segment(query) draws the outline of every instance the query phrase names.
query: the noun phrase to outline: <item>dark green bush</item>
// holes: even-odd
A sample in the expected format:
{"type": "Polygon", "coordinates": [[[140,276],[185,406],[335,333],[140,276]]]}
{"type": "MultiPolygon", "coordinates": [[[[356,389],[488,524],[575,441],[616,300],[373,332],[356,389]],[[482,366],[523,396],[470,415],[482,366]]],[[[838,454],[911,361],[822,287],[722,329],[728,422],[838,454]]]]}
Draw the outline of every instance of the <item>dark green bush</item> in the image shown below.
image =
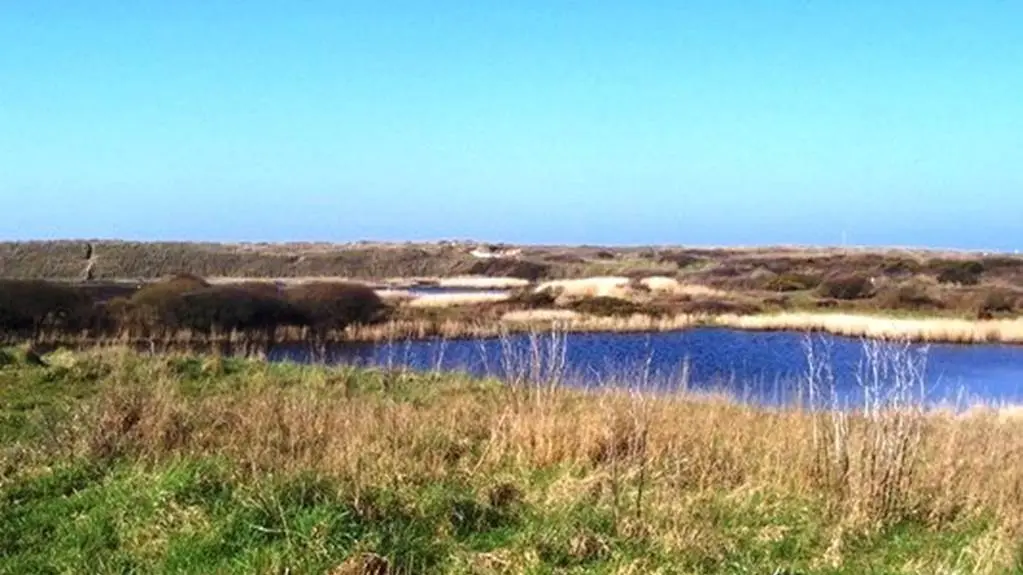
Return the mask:
{"type": "Polygon", "coordinates": [[[935,310],[947,308],[946,303],[931,293],[927,286],[916,282],[908,282],[903,284],[887,288],[879,292],[875,297],[878,307],[885,309],[900,310],[935,310]]]}
{"type": "Polygon", "coordinates": [[[983,259],[982,261],[985,271],[996,272],[1018,273],[1023,271],[1023,258],[1016,256],[1003,255],[1001,256],[990,256],[983,259]]]}
{"type": "Polygon", "coordinates": [[[384,319],[387,307],[373,289],[363,284],[343,282],[308,283],[290,287],[284,291],[285,298],[299,313],[303,314],[316,334],[322,336],[332,330],[341,330],[352,324],[370,324],[384,319]]]}
{"type": "Polygon", "coordinates": [[[206,281],[199,277],[186,274],[180,274],[156,283],[147,285],[140,289],[129,298],[127,308],[121,317],[122,327],[133,333],[150,334],[154,331],[178,330],[185,326],[181,323],[186,314],[184,309],[185,305],[183,297],[185,293],[210,287],[206,281]]]}
{"type": "Polygon", "coordinates": [[[787,273],[767,278],[762,288],[768,291],[784,292],[803,291],[815,289],[821,282],[820,278],[810,274],[787,273]]]}
{"type": "Polygon", "coordinates": [[[763,307],[754,303],[750,302],[710,298],[693,299],[682,304],[679,310],[683,313],[697,315],[751,315],[763,312],[763,307]]]}
{"type": "Polygon", "coordinates": [[[705,262],[706,258],[686,252],[669,251],[663,252],[657,255],[656,260],[661,263],[667,263],[676,265],[680,269],[691,267],[705,262]]]}
{"type": "Polygon", "coordinates": [[[850,300],[865,299],[873,296],[874,288],[872,278],[862,275],[839,275],[822,281],[818,289],[818,295],[823,298],[841,300],[850,300]]]}
{"type": "Polygon", "coordinates": [[[275,283],[267,281],[249,281],[229,285],[225,287],[235,288],[250,293],[270,297],[278,297],[283,294],[283,290],[275,283]]]}
{"type": "Polygon", "coordinates": [[[41,280],[0,280],[0,331],[9,334],[36,337],[43,331],[54,330],[79,331],[90,327],[95,312],[93,303],[85,293],[70,286],[41,280]]]}
{"type": "Polygon", "coordinates": [[[546,308],[553,306],[555,303],[556,297],[550,290],[536,291],[529,287],[514,291],[505,303],[517,307],[522,307],[527,309],[546,308]]]}
{"type": "Polygon", "coordinates": [[[1020,302],[1023,298],[1020,294],[1006,289],[992,289],[980,295],[977,299],[975,307],[977,317],[981,319],[989,319],[1000,315],[1013,314],[1019,308],[1020,302]]]}
{"type": "Polygon", "coordinates": [[[468,270],[468,274],[496,277],[511,277],[533,281],[548,277],[550,270],[550,265],[529,260],[507,259],[489,259],[476,261],[468,270]]]}
{"type": "Polygon", "coordinates": [[[309,319],[293,305],[276,295],[236,286],[214,286],[191,291],[183,294],[181,304],[176,310],[177,315],[173,322],[175,326],[208,333],[214,330],[221,332],[241,331],[245,332],[260,331],[272,337],[277,327],[284,325],[301,326],[310,324],[309,319]]]}
{"type": "Polygon", "coordinates": [[[880,267],[881,272],[887,276],[901,276],[912,275],[922,272],[922,265],[917,261],[909,258],[891,257],[884,260],[880,267]]]}
{"type": "Polygon", "coordinates": [[[564,264],[580,264],[585,263],[586,260],[578,255],[570,253],[555,253],[547,255],[543,258],[545,262],[564,264]]]}
{"type": "Polygon", "coordinates": [[[146,285],[137,291],[131,296],[130,301],[134,306],[159,305],[169,300],[174,299],[189,291],[211,286],[202,278],[188,274],[179,274],[163,280],[146,285]]]}
{"type": "Polygon", "coordinates": [[[583,314],[598,316],[606,316],[625,317],[644,312],[643,308],[637,304],[620,298],[605,296],[594,297],[577,300],[568,304],[568,308],[583,314]]]}
{"type": "Polygon", "coordinates": [[[973,260],[962,261],[946,262],[938,266],[938,273],[937,278],[940,283],[966,285],[974,285],[978,284],[985,270],[983,263],[973,260]]]}

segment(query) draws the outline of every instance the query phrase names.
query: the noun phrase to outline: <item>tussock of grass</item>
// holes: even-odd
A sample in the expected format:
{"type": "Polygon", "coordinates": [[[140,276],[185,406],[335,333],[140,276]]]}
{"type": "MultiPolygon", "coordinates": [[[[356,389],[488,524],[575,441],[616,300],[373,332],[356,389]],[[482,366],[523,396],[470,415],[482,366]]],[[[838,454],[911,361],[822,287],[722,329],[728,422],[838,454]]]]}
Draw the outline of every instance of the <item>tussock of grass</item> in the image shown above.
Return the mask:
{"type": "Polygon", "coordinates": [[[449,375],[302,367],[198,356],[148,357],[117,350],[67,355],[59,366],[0,369],[0,413],[8,431],[0,436],[0,569],[11,572],[72,571],[366,573],[369,565],[383,573],[670,572],[830,573],[933,572],[1001,573],[1019,568],[1023,497],[1017,489],[1023,462],[1023,422],[980,413],[963,418],[904,409],[848,414],[761,410],[719,398],[578,392],[547,385],[506,386],[449,375]]]}

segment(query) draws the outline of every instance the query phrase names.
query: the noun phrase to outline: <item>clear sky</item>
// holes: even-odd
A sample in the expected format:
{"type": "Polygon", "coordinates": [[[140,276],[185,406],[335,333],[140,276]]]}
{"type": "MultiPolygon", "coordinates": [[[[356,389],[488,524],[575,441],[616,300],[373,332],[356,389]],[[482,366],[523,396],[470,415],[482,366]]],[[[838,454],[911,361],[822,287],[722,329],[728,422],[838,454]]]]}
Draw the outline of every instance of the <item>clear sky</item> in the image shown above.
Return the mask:
{"type": "Polygon", "coordinates": [[[841,244],[890,244],[1023,250],[1023,3],[1014,1],[636,0],[619,2],[540,0],[325,1],[0,0],[0,238],[94,238],[283,241],[409,240],[455,238],[534,243],[675,244],[841,244]]]}

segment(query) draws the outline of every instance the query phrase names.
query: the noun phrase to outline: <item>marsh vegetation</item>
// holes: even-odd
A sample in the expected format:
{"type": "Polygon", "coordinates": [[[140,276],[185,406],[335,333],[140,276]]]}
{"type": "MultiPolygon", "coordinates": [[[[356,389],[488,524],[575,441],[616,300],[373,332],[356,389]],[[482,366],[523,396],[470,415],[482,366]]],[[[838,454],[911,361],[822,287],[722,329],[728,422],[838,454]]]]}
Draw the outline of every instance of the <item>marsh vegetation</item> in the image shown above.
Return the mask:
{"type": "MultiPolygon", "coordinates": [[[[1023,505],[1020,483],[1023,419],[986,409],[963,415],[926,411],[917,404],[919,366],[894,348],[876,345],[870,358],[887,378],[866,382],[879,392],[858,411],[755,408],[723,397],[681,392],[667,396],[625,391],[581,392],[560,385],[557,369],[533,369],[525,356],[521,377],[502,383],[452,374],[294,365],[196,355],[145,356],[122,349],[54,353],[30,362],[19,351],[5,351],[0,376],[0,555],[4,572],[75,571],[105,572],[480,573],[573,572],[585,573],[712,572],[787,573],[942,572],[1001,573],[1020,569],[1023,505]]],[[[818,406],[827,407],[830,395],[819,364],[806,379],[818,406]]]]}

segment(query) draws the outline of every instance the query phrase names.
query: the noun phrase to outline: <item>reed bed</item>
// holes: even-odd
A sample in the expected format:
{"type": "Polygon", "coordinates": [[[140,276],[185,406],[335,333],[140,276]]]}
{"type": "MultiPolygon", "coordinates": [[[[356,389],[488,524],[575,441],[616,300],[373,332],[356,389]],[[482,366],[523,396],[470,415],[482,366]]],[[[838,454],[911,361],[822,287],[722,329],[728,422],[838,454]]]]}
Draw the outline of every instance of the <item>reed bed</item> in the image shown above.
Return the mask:
{"type": "Polygon", "coordinates": [[[570,310],[550,309],[507,312],[500,319],[475,322],[458,319],[428,320],[424,319],[398,320],[372,325],[349,327],[342,336],[341,340],[375,342],[436,337],[451,339],[478,338],[493,338],[512,333],[530,333],[540,330],[553,333],[558,331],[578,333],[591,332],[619,333],[676,331],[699,325],[700,317],[690,315],[656,316],[641,314],[620,317],[583,315],[570,310]]]}
{"type": "Polygon", "coordinates": [[[976,344],[983,343],[1023,343],[1023,319],[970,320],[947,318],[914,319],[894,318],[866,315],[811,313],[783,313],[779,314],[746,316],[725,315],[712,318],[713,324],[737,329],[752,330],[818,331],[844,336],[883,339],[906,339],[918,342],[976,344]]]}
{"type": "MultiPolygon", "coordinates": [[[[701,327],[722,327],[741,330],[760,331],[821,332],[839,336],[885,340],[906,340],[921,343],[987,344],[1023,344],[1023,319],[986,320],[934,319],[900,319],[848,314],[794,313],[749,316],[735,315],[691,314],[599,316],[558,308],[508,311],[495,317],[468,319],[464,317],[406,318],[365,325],[357,324],[325,333],[321,343],[368,342],[439,338],[454,339],[499,337],[505,334],[558,330],[577,333],[621,333],[678,331],[701,327]]],[[[222,344],[241,349],[249,347],[256,349],[271,343],[307,343],[315,341],[309,329],[283,327],[277,329],[271,341],[264,334],[247,332],[200,333],[183,330],[159,333],[147,338],[124,333],[99,340],[89,334],[42,333],[36,341],[42,344],[62,344],[85,347],[99,343],[129,345],[156,348],[170,348],[200,344],[222,344]]]]}

